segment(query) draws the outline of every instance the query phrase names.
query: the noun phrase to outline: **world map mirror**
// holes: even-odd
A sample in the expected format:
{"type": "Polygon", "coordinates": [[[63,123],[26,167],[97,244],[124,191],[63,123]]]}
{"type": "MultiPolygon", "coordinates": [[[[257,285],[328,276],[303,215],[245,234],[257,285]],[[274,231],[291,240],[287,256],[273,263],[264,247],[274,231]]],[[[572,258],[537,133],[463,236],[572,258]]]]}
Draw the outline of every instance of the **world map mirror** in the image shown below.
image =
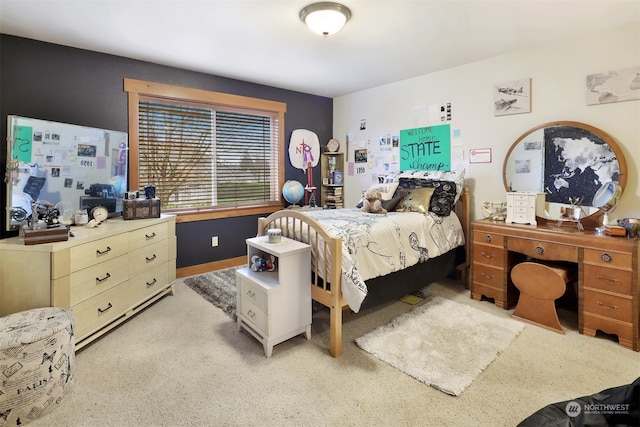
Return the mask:
{"type": "Polygon", "coordinates": [[[589,228],[598,226],[602,211],[593,205],[594,196],[606,182],[615,182],[624,190],[627,178],[627,165],[621,149],[611,136],[599,129],[583,123],[570,121],[558,121],[543,124],[529,130],[516,140],[507,153],[503,167],[503,180],[506,191],[531,192],[543,192],[545,196],[545,219],[555,221],[562,220],[576,221],[575,217],[567,217],[566,212],[575,210],[575,206],[579,205],[581,212],[581,223],[589,228]]]}

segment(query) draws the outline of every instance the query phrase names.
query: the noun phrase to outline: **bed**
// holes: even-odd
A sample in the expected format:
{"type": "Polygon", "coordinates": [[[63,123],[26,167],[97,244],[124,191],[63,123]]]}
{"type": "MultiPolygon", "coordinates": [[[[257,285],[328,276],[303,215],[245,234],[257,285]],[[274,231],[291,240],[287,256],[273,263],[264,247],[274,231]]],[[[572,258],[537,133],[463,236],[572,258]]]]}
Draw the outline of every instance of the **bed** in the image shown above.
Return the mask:
{"type": "Polygon", "coordinates": [[[335,358],[342,354],[342,310],[348,308],[355,312],[387,302],[423,288],[434,281],[444,278],[457,268],[462,280],[466,285],[468,252],[467,247],[470,218],[469,211],[469,190],[460,185],[451,215],[442,216],[431,213],[405,212],[390,212],[385,215],[365,213],[356,208],[315,210],[305,209],[284,209],[258,220],[258,236],[266,235],[268,229],[277,228],[282,230],[282,236],[309,244],[312,248],[312,262],[311,283],[313,300],[329,308],[330,324],[329,353],[335,358]],[[392,239],[387,235],[384,241],[399,240],[409,243],[399,248],[379,243],[374,236],[379,229],[404,237],[392,239]],[[384,258],[388,261],[385,266],[377,265],[362,268],[362,263],[382,264],[384,258]],[[428,242],[426,235],[437,235],[433,242],[428,242]],[[412,232],[408,224],[417,221],[412,232]],[[419,234],[422,229],[426,230],[424,236],[419,234]],[[405,238],[410,233],[412,238],[405,238]]]}

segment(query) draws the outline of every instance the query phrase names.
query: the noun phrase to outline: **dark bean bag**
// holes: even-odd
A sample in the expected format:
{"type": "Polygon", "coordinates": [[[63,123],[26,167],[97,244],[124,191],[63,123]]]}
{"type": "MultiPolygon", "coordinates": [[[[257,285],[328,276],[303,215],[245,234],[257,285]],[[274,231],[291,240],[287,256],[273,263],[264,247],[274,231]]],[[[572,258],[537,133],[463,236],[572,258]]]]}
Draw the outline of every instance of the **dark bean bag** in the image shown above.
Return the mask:
{"type": "Polygon", "coordinates": [[[640,427],[640,377],[630,384],[607,389],[595,394],[561,402],[551,404],[539,410],[521,422],[518,427],[605,427],[615,426],[620,427],[640,427]]]}

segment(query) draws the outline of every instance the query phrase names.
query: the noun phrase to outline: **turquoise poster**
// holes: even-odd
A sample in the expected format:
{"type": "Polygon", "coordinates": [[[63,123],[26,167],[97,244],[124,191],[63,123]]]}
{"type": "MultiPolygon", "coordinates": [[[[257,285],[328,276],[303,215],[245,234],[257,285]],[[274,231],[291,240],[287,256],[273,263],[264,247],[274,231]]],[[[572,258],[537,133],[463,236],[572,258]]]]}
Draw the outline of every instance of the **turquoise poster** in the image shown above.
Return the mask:
{"type": "Polygon", "coordinates": [[[13,134],[15,139],[14,144],[13,156],[22,162],[30,163],[32,154],[32,127],[26,126],[14,126],[14,130],[13,134]]]}
{"type": "Polygon", "coordinates": [[[442,125],[400,130],[399,152],[400,150],[400,170],[450,171],[451,167],[451,155],[450,124],[442,125]]]}

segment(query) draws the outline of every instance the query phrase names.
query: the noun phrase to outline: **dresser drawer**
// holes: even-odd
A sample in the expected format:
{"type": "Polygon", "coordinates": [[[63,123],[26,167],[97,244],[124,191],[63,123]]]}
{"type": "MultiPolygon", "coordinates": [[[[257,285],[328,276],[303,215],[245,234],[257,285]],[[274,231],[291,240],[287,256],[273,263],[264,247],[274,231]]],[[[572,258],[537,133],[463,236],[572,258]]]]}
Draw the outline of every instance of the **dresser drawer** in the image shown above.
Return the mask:
{"type": "Polygon", "coordinates": [[[133,277],[145,271],[153,268],[160,264],[165,263],[168,259],[169,248],[167,239],[138,249],[129,253],[129,277],[133,277]]]}
{"type": "Polygon", "coordinates": [[[71,308],[74,314],[75,324],[76,341],[79,341],[87,335],[124,315],[125,316],[126,311],[136,302],[135,296],[128,290],[127,282],[105,291],[71,308]]]}
{"type": "Polygon", "coordinates": [[[504,236],[497,234],[486,232],[478,231],[474,231],[473,236],[474,243],[480,243],[498,246],[502,247],[504,244],[504,236]]]}
{"type": "Polygon", "coordinates": [[[551,243],[525,239],[511,238],[507,238],[507,249],[510,251],[518,252],[532,257],[537,259],[559,261],[561,260],[574,262],[578,262],[578,247],[574,246],[568,246],[551,243]]]}
{"type": "Polygon", "coordinates": [[[128,253],[129,249],[128,238],[126,233],[122,233],[114,236],[75,246],[70,249],[70,257],[71,273],[82,269],[120,256],[128,253]]]}
{"type": "Polygon", "coordinates": [[[590,313],[604,317],[626,322],[632,323],[632,299],[629,299],[592,291],[585,290],[584,295],[584,313],[590,313]]]}
{"type": "Polygon", "coordinates": [[[160,291],[172,282],[168,280],[169,272],[169,263],[165,262],[130,279],[128,284],[130,292],[135,294],[137,300],[141,300],[160,291]]]}
{"type": "Polygon", "coordinates": [[[238,273],[237,277],[241,277],[240,283],[238,288],[239,296],[242,300],[243,306],[245,302],[249,302],[257,307],[261,310],[266,312],[267,308],[267,295],[264,289],[255,283],[247,280],[242,276],[238,273]]]}
{"type": "Polygon", "coordinates": [[[70,277],[70,305],[73,306],[125,281],[128,279],[128,258],[126,254],[121,256],[87,268],[72,273],[70,277]]]}
{"type": "Polygon", "coordinates": [[[241,311],[241,314],[244,320],[250,323],[254,327],[262,334],[269,335],[270,331],[268,329],[268,317],[264,311],[257,306],[253,304],[249,301],[245,299],[243,299],[241,311]]]}
{"type": "Polygon", "coordinates": [[[632,281],[632,272],[628,271],[610,268],[604,268],[597,266],[586,264],[584,266],[584,286],[587,287],[601,289],[606,291],[632,296],[632,289],[631,285],[632,281]]]}
{"type": "Polygon", "coordinates": [[[169,238],[169,230],[167,224],[158,224],[156,225],[136,230],[129,233],[129,240],[130,250],[134,250],[157,242],[169,238]]]}
{"type": "Polygon", "coordinates": [[[591,249],[584,249],[584,260],[585,264],[592,264],[607,267],[613,267],[631,270],[632,268],[632,253],[623,253],[591,249]]]}

